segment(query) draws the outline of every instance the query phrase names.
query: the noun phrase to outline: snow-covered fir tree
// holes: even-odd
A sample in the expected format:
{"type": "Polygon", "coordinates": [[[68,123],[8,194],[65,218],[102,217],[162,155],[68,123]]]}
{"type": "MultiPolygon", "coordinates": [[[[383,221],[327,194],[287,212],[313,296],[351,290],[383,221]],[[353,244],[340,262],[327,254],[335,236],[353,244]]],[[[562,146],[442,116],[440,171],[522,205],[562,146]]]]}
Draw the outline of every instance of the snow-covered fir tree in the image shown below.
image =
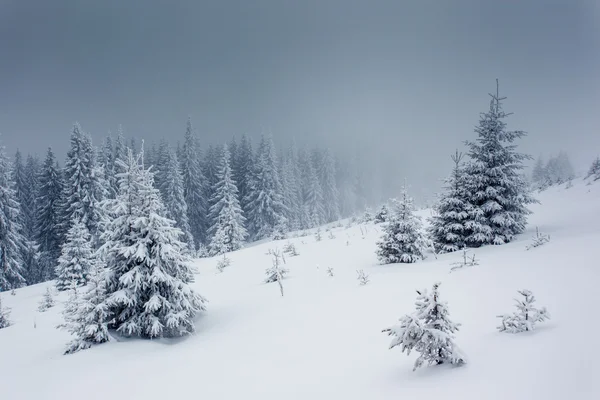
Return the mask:
{"type": "Polygon", "coordinates": [[[190,230],[188,215],[188,209],[184,195],[183,178],[180,169],[176,154],[172,149],[168,149],[165,156],[164,164],[162,164],[162,179],[159,188],[166,211],[166,216],[175,221],[175,226],[181,230],[184,234],[183,239],[191,249],[195,248],[194,240],[190,230]]]}
{"type": "Polygon", "coordinates": [[[52,149],[49,148],[39,176],[38,197],[38,202],[35,231],[40,254],[39,259],[39,282],[46,281],[54,278],[55,267],[59,256],[62,243],[62,232],[60,227],[62,204],[63,184],[61,172],[52,149]]]}
{"type": "MultiPolygon", "coordinates": [[[[117,160],[121,160],[123,161],[127,159],[127,149],[126,140],[124,134],[123,129],[121,125],[119,125],[118,128],[114,146],[114,151],[112,159],[113,161],[113,169],[116,171],[117,160]]],[[[118,181],[116,185],[118,191],[118,181]]]]}
{"type": "MultiPolygon", "coordinates": [[[[211,200],[214,194],[214,189],[218,180],[218,168],[221,158],[222,152],[224,147],[220,145],[218,146],[209,145],[206,151],[204,162],[202,167],[206,181],[205,191],[206,190],[205,196],[209,201],[208,207],[212,206],[211,200]]],[[[215,222],[209,220],[207,225],[211,226],[215,222]]]]}
{"type": "Polygon", "coordinates": [[[420,217],[416,216],[414,212],[413,200],[407,193],[406,186],[402,191],[402,196],[400,200],[393,199],[391,203],[391,207],[388,224],[385,226],[383,235],[377,243],[378,248],[376,253],[380,262],[384,264],[395,263],[412,263],[423,257],[424,253],[422,246],[424,241],[420,217]]]}
{"type": "Polygon", "coordinates": [[[465,239],[467,246],[476,247],[487,244],[502,244],[510,242],[516,235],[524,231],[529,211],[525,205],[536,202],[529,194],[527,185],[522,175],[523,163],[529,156],[517,152],[514,142],[526,135],[523,131],[508,131],[504,120],[509,114],[503,111],[501,102],[506,98],[500,98],[497,90],[495,94],[491,94],[490,110],[482,114],[478,125],[475,130],[479,137],[473,142],[467,142],[470,160],[465,167],[466,190],[469,194],[469,201],[472,206],[465,224],[469,233],[465,239]]]}
{"type": "Polygon", "coordinates": [[[462,153],[457,152],[451,157],[454,165],[451,175],[445,181],[445,192],[440,196],[439,200],[434,209],[435,214],[430,220],[430,226],[429,231],[435,247],[437,251],[444,252],[453,252],[462,249],[465,245],[465,239],[467,235],[467,231],[465,224],[470,212],[470,205],[465,185],[463,169],[461,164],[462,153]]]}
{"type": "Polygon", "coordinates": [[[21,224],[20,207],[14,187],[15,187],[11,170],[11,164],[5,152],[4,147],[0,145],[0,292],[24,286],[25,282],[22,256],[25,250],[26,240],[22,234],[23,228],[21,224]]]}
{"type": "Polygon", "coordinates": [[[39,282],[38,248],[35,242],[35,235],[36,196],[38,167],[36,161],[32,156],[28,156],[25,165],[20,151],[17,151],[12,170],[14,186],[17,200],[19,204],[19,222],[22,228],[21,232],[25,240],[22,247],[23,272],[23,276],[28,284],[31,284],[39,282]]]}
{"type": "Polygon", "coordinates": [[[546,186],[565,183],[568,180],[574,178],[574,170],[566,152],[560,151],[557,155],[550,158],[544,168],[544,182],[546,186]]]}
{"type": "Polygon", "coordinates": [[[254,170],[254,165],[253,150],[251,140],[244,134],[241,139],[237,153],[237,158],[232,160],[232,169],[234,178],[238,188],[238,194],[240,201],[240,203],[246,219],[249,213],[249,207],[248,202],[250,198],[249,196],[252,186],[254,170]]]}
{"type": "Polygon", "coordinates": [[[600,157],[597,157],[592,163],[586,175],[585,179],[600,180],[600,157]]]}
{"type": "Polygon", "coordinates": [[[325,149],[318,157],[317,173],[318,173],[320,185],[322,190],[324,205],[324,214],[325,222],[330,222],[340,220],[339,201],[339,194],[336,183],[336,172],[335,161],[329,150],[325,149]]]}
{"type": "Polygon", "coordinates": [[[294,231],[299,230],[303,228],[303,204],[301,184],[301,176],[298,164],[298,157],[295,142],[291,142],[293,143],[287,151],[285,156],[281,158],[281,176],[284,198],[284,203],[288,212],[287,215],[289,230],[294,231]]]}
{"type": "Polygon", "coordinates": [[[114,151],[111,135],[105,137],[98,159],[98,163],[102,170],[103,179],[106,185],[105,189],[106,191],[105,197],[112,199],[116,198],[116,193],[118,189],[118,183],[115,174],[114,151]]]}
{"type": "Polygon", "coordinates": [[[429,365],[446,363],[455,364],[464,364],[466,359],[454,341],[455,334],[461,325],[450,320],[447,303],[440,300],[439,295],[439,283],[435,283],[430,294],[427,290],[417,291],[416,311],[399,319],[400,323],[383,331],[394,338],[390,344],[389,349],[401,345],[401,350],[409,355],[412,350],[420,353],[414,365],[414,371],[425,364],[429,365]]]}
{"type": "Polygon", "coordinates": [[[536,160],[532,170],[531,180],[534,188],[537,189],[542,190],[546,188],[548,184],[547,170],[542,157],[540,155],[536,160]]]}
{"type": "Polygon", "coordinates": [[[239,201],[237,188],[232,176],[229,153],[226,148],[222,155],[220,170],[218,174],[219,180],[216,185],[210,210],[210,219],[215,222],[209,231],[212,237],[209,247],[209,254],[214,255],[223,254],[241,248],[247,235],[244,225],[245,221],[239,201]]]}
{"type": "Polygon", "coordinates": [[[108,269],[106,276],[106,299],[102,304],[107,306],[109,327],[126,336],[138,336],[150,338],[180,336],[194,331],[193,319],[196,313],[205,308],[205,299],[194,291],[189,285],[194,279],[189,264],[189,259],[185,256],[186,246],[179,238],[184,234],[173,225],[173,221],[163,216],[166,212],[158,191],[153,185],[153,173],[143,167],[143,154],[135,158],[130,150],[126,162],[118,161],[120,169],[118,175],[120,185],[118,197],[111,203],[113,218],[102,237],[104,243],[100,251],[108,269]]]}
{"type": "Polygon", "coordinates": [[[302,173],[302,184],[304,208],[305,217],[309,218],[305,227],[309,228],[321,225],[321,224],[325,223],[325,214],[324,201],[322,189],[315,169],[312,160],[306,152],[302,152],[300,155],[300,166],[302,173]]]}
{"type": "Polygon", "coordinates": [[[515,299],[517,311],[512,314],[501,315],[498,317],[502,319],[501,325],[497,327],[501,332],[514,333],[518,333],[533,330],[538,322],[542,322],[551,318],[545,307],[539,309],[534,306],[535,301],[535,297],[531,291],[525,289],[517,292],[524,298],[515,299]]]}
{"type": "Polygon", "coordinates": [[[389,217],[389,210],[387,205],[383,204],[375,214],[373,220],[375,224],[383,223],[388,221],[389,217]]]}
{"type": "Polygon", "coordinates": [[[81,286],[85,285],[87,281],[87,277],[95,262],[95,254],[93,251],[89,231],[82,221],[76,219],[73,223],[67,234],[66,240],[62,247],[61,255],[58,260],[58,264],[56,268],[56,283],[57,289],[61,291],[69,289],[72,285],[81,286]]]}
{"type": "Polygon", "coordinates": [[[0,295],[0,329],[6,328],[12,324],[9,318],[10,316],[10,309],[9,309],[2,304],[2,298],[0,295]]]}
{"type": "Polygon", "coordinates": [[[347,217],[352,215],[357,211],[356,206],[357,202],[355,190],[355,181],[352,173],[353,169],[348,161],[337,157],[336,164],[336,170],[338,171],[337,178],[337,184],[340,195],[340,212],[343,217],[347,217]]]}
{"type": "Polygon", "coordinates": [[[95,170],[95,150],[92,144],[91,136],[87,133],[82,131],[80,125],[76,123],[73,128],[70,140],[70,145],[64,169],[64,175],[65,181],[63,198],[64,202],[61,226],[64,236],[76,218],[82,221],[88,229],[92,237],[96,237],[100,217],[98,204],[102,199],[97,197],[100,192],[98,188],[99,183],[95,170]]]}
{"type": "Polygon", "coordinates": [[[254,169],[252,185],[247,201],[248,209],[247,221],[248,223],[248,231],[251,237],[256,240],[272,236],[275,226],[282,226],[286,224],[286,211],[281,190],[281,185],[277,171],[276,164],[276,160],[272,138],[268,138],[263,135],[258,149],[254,169]]]}
{"type": "Polygon", "coordinates": [[[90,272],[87,290],[82,288],[80,293],[77,288],[71,289],[71,293],[69,302],[70,306],[66,307],[63,313],[64,322],[59,327],[65,329],[75,337],[68,343],[64,354],[69,354],[89,348],[94,345],[110,341],[110,335],[108,330],[109,318],[109,308],[106,302],[106,283],[104,277],[104,270],[99,263],[96,263],[90,272]]]}
{"type": "Polygon", "coordinates": [[[197,142],[194,136],[191,120],[192,119],[188,118],[186,131],[180,160],[183,183],[184,200],[187,206],[187,214],[191,233],[194,239],[196,244],[205,243],[207,240],[206,234],[208,225],[208,221],[206,216],[208,211],[208,202],[205,197],[206,191],[206,184],[200,162],[199,150],[197,148],[197,142]]]}

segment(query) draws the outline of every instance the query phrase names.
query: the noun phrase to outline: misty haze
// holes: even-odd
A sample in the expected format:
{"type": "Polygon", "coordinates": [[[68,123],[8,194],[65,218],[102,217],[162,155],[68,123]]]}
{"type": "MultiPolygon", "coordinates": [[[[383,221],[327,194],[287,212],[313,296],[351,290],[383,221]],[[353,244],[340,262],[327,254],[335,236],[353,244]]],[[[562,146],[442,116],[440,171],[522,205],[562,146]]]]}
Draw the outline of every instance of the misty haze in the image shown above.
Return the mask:
{"type": "Polygon", "coordinates": [[[600,398],[593,378],[599,375],[594,296],[600,275],[595,248],[600,240],[600,5],[592,1],[363,1],[187,0],[25,1],[0,0],[0,391],[8,399],[140,399],[187,398],[222,399],[529,399],[600,398]]]}

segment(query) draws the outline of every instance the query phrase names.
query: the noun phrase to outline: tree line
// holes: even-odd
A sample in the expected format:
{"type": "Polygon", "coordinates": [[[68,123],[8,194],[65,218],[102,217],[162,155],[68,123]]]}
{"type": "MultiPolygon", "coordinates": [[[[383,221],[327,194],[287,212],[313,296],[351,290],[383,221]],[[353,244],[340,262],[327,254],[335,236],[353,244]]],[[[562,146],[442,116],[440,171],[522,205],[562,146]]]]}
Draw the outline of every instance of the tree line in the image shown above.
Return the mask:
{"type": "MultiPolygon", "coordinates": [[[[214,255],[238,249],[247,241],[284,237],[287,232],[307,229],[351,215],[367,206],[368,181],[351,161],[324,148],[298,148],[293,142],[288,148],[277,148],[270,136],[262,135],[255,149],[250,137],[232,138],[228,143],[202,148],[189,118],[182,141],[175,146],[164,139],[157,143],[144,144],[144,166],[154,173],[154,183],[164,205],[164,216],[174,221],[188,250],[195,255],[214,255]]],[[[120,126],[116,136],[107,135],[98,147],[93,144],[92,136],[75,123],[71,132],[69,149],[63,167],[58,161],[53,149],[49,148],[43,161],[32,155],[23,156],[19,150],[12,161],[2,147],[0,153],[0,291],[7,290],[56,278],[58,261],[69,230],[79,220],[89,232],[93,250],[101,246],[103,202],[116,198],[119,190],[118,163],[127,159],[128,148],[135,154],[143,147],[132,138],[127,140],[120,126]]]]}

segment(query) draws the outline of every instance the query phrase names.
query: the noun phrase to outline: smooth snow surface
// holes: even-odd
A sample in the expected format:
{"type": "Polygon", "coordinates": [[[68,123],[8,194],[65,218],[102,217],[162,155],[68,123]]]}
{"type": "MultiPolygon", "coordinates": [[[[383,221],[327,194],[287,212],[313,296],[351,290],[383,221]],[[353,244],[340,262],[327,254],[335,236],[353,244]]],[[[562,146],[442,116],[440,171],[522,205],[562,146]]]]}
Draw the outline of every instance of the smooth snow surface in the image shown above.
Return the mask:
{"type": "Polygon", "coordinates": [[[508,245],[475,249],[479,265],[450,273],[450,263],[460,260],[460,252],[411,264],[377,265],[375,242],[381,234],[381,225],[363,225],[364,239],[358,226],[334,229],[335,240],[324,231],[320,243],[311,235],[291,240],[301,255],[286,258],[289,274],[284,281],[285,297],[281,297],[277,283],[263,284],[265,270],[273,264],[268,249],[283,248],[287,241],[267,242],[228,254],[232,264],[221,273],[216,272],[218,257],[196,261],[199,271],[195,288],[210,301],[207,311],[197,319],[195,335],[180,340],[119,340],[71,355],[61,355],[70,335],[56,329],[67,293],[61,293],[56,306],[41,314],[36,310],[48,283],[17,290],[15,297],[2,292],[2,304],[11,308],[14,325],[0,331],[0,399],[46,399],[278,399],[422,399],[600,399],[597,335],[600,327],[596,314],[600,267],[597,247],[600,243],[600,182],[588,187],[579,179],[571,189],[554,187],[537,196],[543,204],[534,206],[527,233],[508,245]],[[440,294],[448,303],[452,319],[463,324],[455,339],[466,355],[468,364],[462,367],[436,366],[411,371],[417,354],[405,355],[399,349],[387,350],[391,339],[380,331],[396,323],[401,315],[414,311],[415,289],[428,288],[436,281],[441,281],[440,294]],[[511,334],[497,332],[498,315],[512,312],[517,289],[533,290],[539,306],[546,306],[553,319],[539,324],[534,332],[511,334]],[[537,225],[542,233],[551,234],[551,242],[526,252],[537,225]],[[367,286],[359,286],[355,270],[362,269],[371,277],[367,286]],[[333,267],[335,276],[327,276],[327,267],[333,267]]]}

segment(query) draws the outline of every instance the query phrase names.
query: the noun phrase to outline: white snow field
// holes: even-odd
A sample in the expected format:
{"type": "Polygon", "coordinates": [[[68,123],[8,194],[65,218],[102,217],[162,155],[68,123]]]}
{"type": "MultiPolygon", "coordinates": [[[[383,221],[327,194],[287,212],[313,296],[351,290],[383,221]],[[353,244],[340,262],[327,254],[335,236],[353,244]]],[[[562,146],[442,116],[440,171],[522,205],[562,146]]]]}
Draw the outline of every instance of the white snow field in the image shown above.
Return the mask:
{"type": "Polygon", "coordinates": [[[600,183],[588,187],[579,179],[572,188],[556,187],[538,195],[543,204],[534,206],[527,233],[508,245],[484,247],[475,251],[480,265],[449,273],[451,263],[458,260],[461,254],[449,254],[412,264],[377,265],[374,247],[382,226],[367,225],[364,239],[358,226],[334,229],[335,240],[324,231],[320,243],[311,236],[291,239],[301,255],[287,258],[288,278],[284,281],[285,297],[281,297],[277,283],[263,284],[264,270],[272,264],[267,250],[284,247],[286,241],[264,243],[229,254],[232,264],[220,275],[216,271],[217,258],[198,260],[197,290],[209,299],[208,310],[197,318],[197,334],[177,340],[119,340],[71,355],[62,355],[69,333],[55,329],[67,294],[60,295],[56,306],[43,314],[36,310],[47,283],[17,290],[15,296],[2,292],[3,304],[11,308],[14,325],[0,331],[0,400],[29,399],[280,399],[424,399],[600,399],[600,363],[598,303],[600,226],[600,183]],[[387,350],[391,339],[380,331],[396,322],[401,315],[414,311],[415,289],[428,288],[436,281],[441,281],[441,295],[449,304],[452,319],[463,324],[455,340],[468,357],[468,364],[459,368],[446,365],[411,370],[417,354],[405,355],[398,348],[387,350]],[[497,332],[498,314],[512,312],[517,289],[532,289],[538,305],[547,307],[553,319],[539,324],[534,332],[510,334],[497,332]],[[552,240],[543,246],[526,251],[536,226],[552,240]],[[360,287],[356,279],[356,269],[364,269],[370,276],[370,283],[360,287]],[[328,277],[326,267],[334,267],[335,277],[328,277]]]}

